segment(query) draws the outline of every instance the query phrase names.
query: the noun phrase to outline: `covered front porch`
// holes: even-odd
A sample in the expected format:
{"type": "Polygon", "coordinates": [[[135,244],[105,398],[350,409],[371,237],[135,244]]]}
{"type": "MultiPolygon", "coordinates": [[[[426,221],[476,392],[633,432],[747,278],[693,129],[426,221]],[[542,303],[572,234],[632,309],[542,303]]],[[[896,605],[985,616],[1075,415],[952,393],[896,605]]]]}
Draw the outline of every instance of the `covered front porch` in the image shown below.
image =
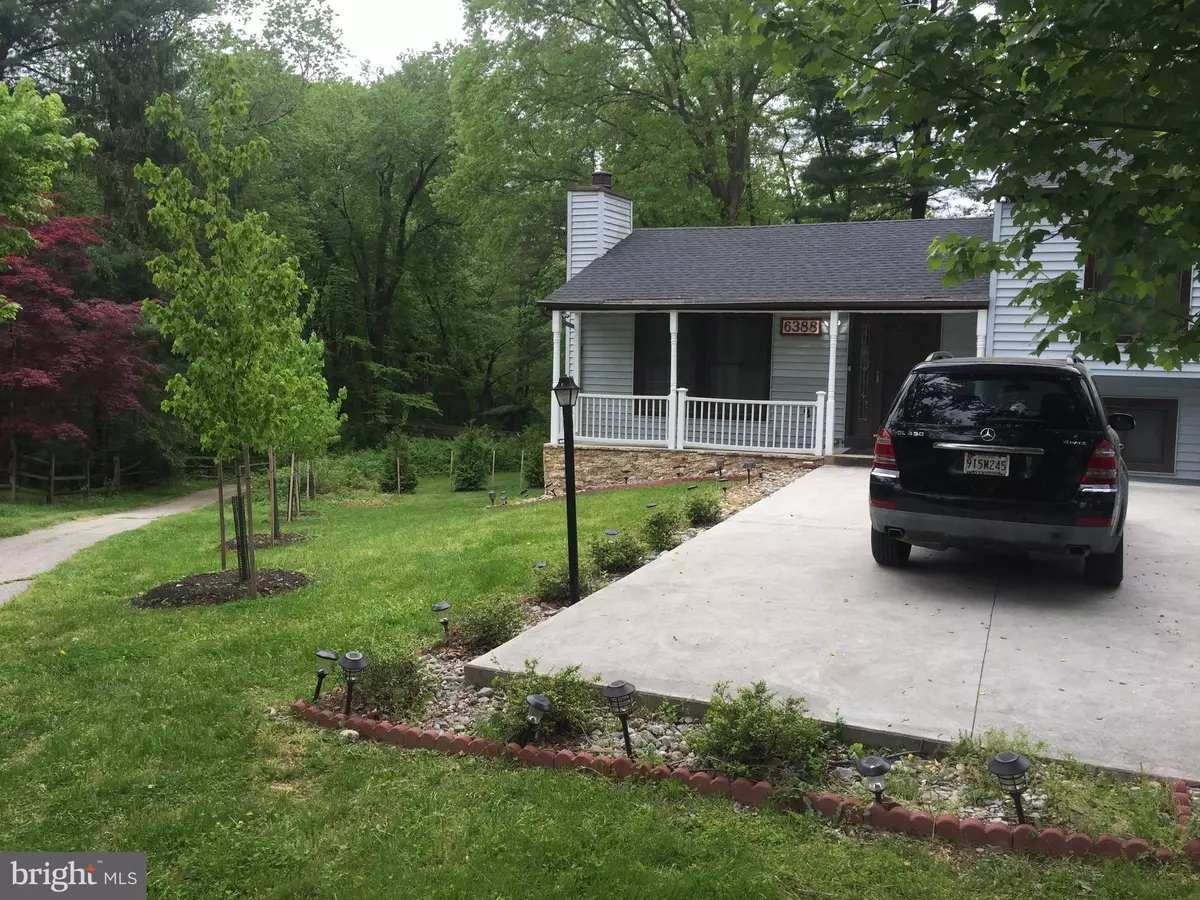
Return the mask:
{"type": "MultiPolygon", "coordinates": [[[[889,308],[761,311],[663,309],[628,311],[552,309],[554,383],[566,372],[583,388],[574,416],[575,441],[582,445],[718,451],[795,456],[822,456],[845,450],[866,449],[910,368],[935,350],[946,350],[957,356],[983,355],[986,346],[987,308],[889,308]]],[[[551,444],[562,440],[562,412],[551,397],[551,444]]]]}

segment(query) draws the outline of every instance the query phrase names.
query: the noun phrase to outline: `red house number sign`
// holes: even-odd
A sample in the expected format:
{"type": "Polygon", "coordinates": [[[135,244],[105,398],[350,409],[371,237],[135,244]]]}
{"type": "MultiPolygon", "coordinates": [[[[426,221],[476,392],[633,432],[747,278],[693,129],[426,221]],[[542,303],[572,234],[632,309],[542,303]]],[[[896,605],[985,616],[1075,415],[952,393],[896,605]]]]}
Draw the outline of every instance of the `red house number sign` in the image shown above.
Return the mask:
{"type": "Polygon", "coordinates": [[[782,317],[780,321],[780,334],[784,336],[819,336],[823,333],[822,328],[822,320],[818,318],[782,317]]]}

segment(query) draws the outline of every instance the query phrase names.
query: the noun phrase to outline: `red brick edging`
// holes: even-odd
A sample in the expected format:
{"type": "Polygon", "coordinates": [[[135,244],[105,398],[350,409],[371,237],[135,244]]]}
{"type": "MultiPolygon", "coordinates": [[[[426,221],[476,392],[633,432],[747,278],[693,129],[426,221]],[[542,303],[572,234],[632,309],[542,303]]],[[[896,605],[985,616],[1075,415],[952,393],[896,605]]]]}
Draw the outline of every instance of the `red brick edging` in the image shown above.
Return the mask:
{"type": "MultiPolygon", "coordinates": [[[[1050,857],[1093,857],[1115,859],[1152,859],[1165,863],[1175,860],[1176,853],[1168,847],[1153,848],[1141,838],[1123,839],[1107,833],[1096,838],[1080,833],[1067,833],[1052,826],[1039,830],[1028,824],[1015,826],[947,815],[932,816],[923,811],[872,802],[868,804],[827,792],[794,793],[764,781],[755,783],[741,777],[731,781],[723,775],[634,761],[626,758],[541,748],[423,729],[356,716],[346,717],[298,699],[291,707],[301,716],[322,728],[352,728],[363,738],[406,748],[436,750],[453,755],[514,758],[529,765],[555,769],[575,768],[623,779],[633,777],[677,781],[704,795],[727,796],[744,805],[757,806],[772,798],[780,807],[801,813],[816,812],[836,824],[865,826],[927,838],[934,837],[965,845],[989,846],[1010,852],[1022,850],[1050,857]]],[[[1170,782],[1179,825],[1185,828],[1190,818],[1191,802],[1186,782],[1179,780],[1170,782]]],[[[1187,842],[1185,856],[1200,866],[1200,837],[1187,842]]]]}

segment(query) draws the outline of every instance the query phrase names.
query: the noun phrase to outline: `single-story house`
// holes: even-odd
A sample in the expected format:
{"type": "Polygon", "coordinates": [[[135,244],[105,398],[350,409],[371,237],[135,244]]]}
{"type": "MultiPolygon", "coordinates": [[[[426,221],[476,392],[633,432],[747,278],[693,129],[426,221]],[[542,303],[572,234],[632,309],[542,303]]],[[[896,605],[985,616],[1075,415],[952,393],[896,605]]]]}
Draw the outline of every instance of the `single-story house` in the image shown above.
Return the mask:
{"type": "MultiPolygon", "coordinates": [[[[1043,324],[1012,303],[1022,284],[1015,275],[997,274],[944,288],[940,272],[928,269],[927,252],[933,238],[952,232],[991,240],[1011,229],[1011,203],[1000,203],[989,217],[730,227],[633,228],[633,201],[613,190],[611,174],[597,172],[591,184],[568,192],[567,283],[541,302],[553,320],[553,380],[570,373],[583,390],[574,413],[575,439],[585,454],[582,485],[704,474],[714,467],[735,468],[751,456],[762,467],[842,453],[869,452],[882,418],[911,367],[937,349],[959,356],[1031,356],[1043,324]]],[[[1132,471],[1161,478],[1200,480],[1200,364],[1170,373],[1094,363],[1090,368],[1110,410],[1134,413],[1139,425],[1126,441],[1126,459],[1132,471]]],[[[1049,276],[1077,267],[1075,243],[1053,236],[1037,251],[1049,276]]],[[[551,396],[552,430],[546,461],[550,487],[561,468],[561,414],[551,396]]],[[[1200,308],[1200,290],[1190,277],[1180,301],[1200,308]]],[[[1043,354],[1067,356],[1074,348],[1056,343],[1043,354]]]]}

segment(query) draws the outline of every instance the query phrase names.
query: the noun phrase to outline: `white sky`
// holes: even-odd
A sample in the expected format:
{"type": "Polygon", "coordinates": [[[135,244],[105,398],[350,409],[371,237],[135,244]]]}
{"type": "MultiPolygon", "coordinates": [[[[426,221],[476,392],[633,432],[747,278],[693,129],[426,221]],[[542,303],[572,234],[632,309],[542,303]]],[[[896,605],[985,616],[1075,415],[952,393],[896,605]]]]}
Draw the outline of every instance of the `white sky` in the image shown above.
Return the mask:
{"type": "Polygon", "coordinates": [[[431,50],[435,44],[459,40],[463,37],[463,8],[460,0],[330,0],[330,5],[337,15],[337,26],[343,31],[343,43],[356,62],[345,67],[349,70],[358,70],[357,63],[366,62],[389,71],[395,68],[395,58],[402,53],[431,50]]]}

